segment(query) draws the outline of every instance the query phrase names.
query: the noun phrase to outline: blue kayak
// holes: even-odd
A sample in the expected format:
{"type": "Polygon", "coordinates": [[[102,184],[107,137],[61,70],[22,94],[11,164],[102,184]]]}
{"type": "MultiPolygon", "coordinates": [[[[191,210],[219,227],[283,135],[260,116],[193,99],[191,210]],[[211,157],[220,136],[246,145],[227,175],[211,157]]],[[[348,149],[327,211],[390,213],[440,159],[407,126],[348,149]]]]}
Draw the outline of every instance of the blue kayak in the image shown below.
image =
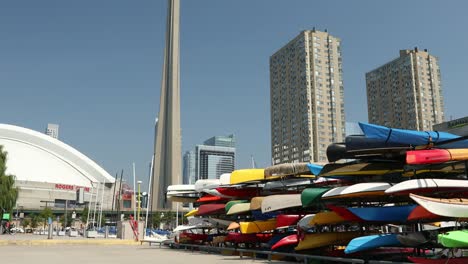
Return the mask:
{"type": "Polygon", "coordinates": [[[410,214],[417,205],[407,205],[405,206],[394,206],[372,207],[364,207],[356,208],[348,207],[347,209],[360,218],[366,221],[385,222],[405,222],[410,214]]]}
{"type": "MultiPolygon", "coordinates": [[[[402,145],[410,145],[415,146],[426,145],[432,142],[436,144],[448,140],[459,138],[460,136],[445,132],[431,131],[421,131],[400,129],[390,128],[383,126],[365,123],[358,123],[367,139],[383,140],[387,146],[402,145]]],[[[468,148],[468,140],[461,140],[450,143],[436,146],[440,148],[468,148]]]]}
{"type": "Polygon", "coordinates": [[[308,164],[307,165],[307,166],[312,174],[317,175],[319,175],[323,167],[323,166],[318,165],[310,163],[308,164]]]}
{"type": "Polygon", "coordinates": [[[348,244],[344,252],[347,254],[353,253],[361,251],[373,249],[381,247],[397,246],[401,246],[401,244],[397,238],[397,234],[382,234],[380,235],[372,235],[354,238],[348,244]]]}
{"type": "Polygon", "coordinates": [[[262,213],[261,210],[253,210],[255,211],[251,211],[252,215],[253,216],[255,220],[266,220],[277,217],[277,215],[280,213],[276,212],[272,212],[262,213]]]}

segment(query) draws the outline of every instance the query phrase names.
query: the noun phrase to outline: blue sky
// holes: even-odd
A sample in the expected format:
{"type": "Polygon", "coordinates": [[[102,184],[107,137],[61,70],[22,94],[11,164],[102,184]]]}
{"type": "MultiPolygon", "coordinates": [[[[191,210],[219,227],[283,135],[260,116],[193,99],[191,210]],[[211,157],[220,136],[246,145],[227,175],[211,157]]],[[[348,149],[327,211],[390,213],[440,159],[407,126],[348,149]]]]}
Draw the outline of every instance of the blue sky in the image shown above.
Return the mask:
{"type": "MultiPolygon", "coordinates": [[[[181,107],[183,151],[190,149],[212,136],[235,133],[237,140],[237,168],[249,167],[252,154],[259,166],[268,166],[270,162],[269,57],[302,30],[315,28],[319,30],[327,29],[333,35],[342,39],[346,120],[351,121],[367,121],[365,85],[364,73],[397,57],[400,49],[423,48],[440,59],[446,119],[467,116],[464,106],[468,91],[465,78],[468,71],[468,54],[464,49],[468,44],[468,34],[466,34],[468,1],[357,1],[263,0],[181,0],[181,107]]],[[[112,176],[122,169],[129,178],[132,161],[136,163],[138,177],[146,179],[152,152],[154,120],[158,112],[167,0],[83,0],[79,1],[19,0],[0,2],[0,75],[1,99],[0,123],[14,124],[40,131],[45,130],[47,123],[59,123],[61,140],[78,149],[104,167],[112,176]]]]}

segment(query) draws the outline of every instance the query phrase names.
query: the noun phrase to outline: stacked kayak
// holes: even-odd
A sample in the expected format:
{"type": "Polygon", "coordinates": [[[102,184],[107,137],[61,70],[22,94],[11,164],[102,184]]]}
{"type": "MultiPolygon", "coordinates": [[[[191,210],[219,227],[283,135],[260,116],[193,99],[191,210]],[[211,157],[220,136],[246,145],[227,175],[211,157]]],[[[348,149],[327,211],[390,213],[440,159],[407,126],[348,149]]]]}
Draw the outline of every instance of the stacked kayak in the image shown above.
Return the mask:
{"type": "Polygon", "coordinates": [[[198,180],[194,185],[172,185],[167,190],[167,199],[174,202],[192,203],[194,209],[185,211],[190,224],[176,229],[185,243],[224,243],[228,247],[233,247],[350,258],[362,257],[368,260],[390,260],[411,261],[415,263],[468,263],[467,258],[460,255],[440,254],[429,256],[429,249],[439,252],[452,251],[468,248],[468,232],[464,224],[468,219],[468,179],[465,174],[468,158],[468,140],[452,134],[432,131],[416,131],[389,128],[372,124],[360,123],[363,134],[346,137],[344,141],[331,144],[327,150],[328,164],[298,163],[277,164],[263,169],[241,169],[222,175],[217,179],[198,180]]]}

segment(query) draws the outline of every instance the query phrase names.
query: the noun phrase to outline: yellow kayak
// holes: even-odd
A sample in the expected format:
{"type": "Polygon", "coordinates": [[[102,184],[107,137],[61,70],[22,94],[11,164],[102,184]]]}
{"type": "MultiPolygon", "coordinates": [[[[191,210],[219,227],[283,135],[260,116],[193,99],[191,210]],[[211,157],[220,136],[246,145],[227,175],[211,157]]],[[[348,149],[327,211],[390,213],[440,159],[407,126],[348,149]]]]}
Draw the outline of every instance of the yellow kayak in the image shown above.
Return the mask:
{"type": "Polygon", "coordinates": [[[261,196],[257,197],[253,197],[250,202],[250,210],[261,210],[261,208],[262,202],[265,197],[261,196]]]}
{"type": "Polygon", "coordinates": [[[240,229],[241,233],[245,234],[258,233],[274,230],[276,227],[276,219],[269,219],[271,220],[262,221],[242,222],[238,223],[240,224],[240,229]]]}
{"type": "Polygon", "coordinates": [[[190,211],[183,216],[187,217],[194,216],[198,213],[198,209],[194,209],[190,211]]]}
{"type": "Polygon", "coordinates": [[[319,225],[331,224],[335,224],[343,222],[345,222],[345,219],[340,216],[336,213],[332,211],[328,211],[330,212],[322,212],[315,214],[315,215],[311,220],[309,224],[312,226],[319,225]]]}
{"type": "Polygon", "coordinates": [[[252,182],[265,180],[264,171],[264,169],[244,169],[240,170],[234,170],[231,174],[230,180],[230,184],[236,184],[252,182]]]}
{"type": "Polygon", "coordinates": [[[326,246],[333,245],[344,245],[354,238],[359,236],[362,234],[359,232],[329,232],[325,233],[318,233],[306,234],[303,240],[299,241],[299,243],[294,250],[302,250],[313,249],[326,246]]]}

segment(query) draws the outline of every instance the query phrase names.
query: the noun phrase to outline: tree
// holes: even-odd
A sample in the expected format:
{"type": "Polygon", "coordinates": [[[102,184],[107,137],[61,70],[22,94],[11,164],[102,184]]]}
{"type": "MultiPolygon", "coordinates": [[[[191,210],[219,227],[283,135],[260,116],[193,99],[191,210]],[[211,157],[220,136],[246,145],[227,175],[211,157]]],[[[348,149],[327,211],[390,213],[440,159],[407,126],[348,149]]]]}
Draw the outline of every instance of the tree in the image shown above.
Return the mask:
{"type": "Polygon", "coordinates": [[[72,225],[73,220],[71,216],[72,216],[71,212],[68,212],[67,215],[66,220],[66,224],[65,221],[65,214],[62,215],[59,220],[62,226],[63,227],[67,227],[72,225]]]}
{"type": "Polygon", "coordinates": [[[45,226],[49,217],[52,218],[53,216],[52,209],[47,207],[43,209],[39,215],[41,222],[43,222],[45,226]]]}
{"type": "Polygon", "coordinates": [[[151,215],[152,223],[153,228],[155,228],[159,229],[161,221],[161,213],[157,212],[151,215]]]}
{"type": "Polygon", "coordinates": [[[22,222],[22,226],[25,228],[26,228],[31,224],[30,220],[26,219],[25,218],[22,222]]]}
{"type": "Polygon", "coordinates": [[[15,175],[7,175],[6,173],[7,165],[6,167],[7,157],[7,152],[3,151],[3,146],[0,145],[0,209],[0,213],[7,212],[12,213],[13,208],[15,207],[18,194],[17,188],[14,187],[15,179],[15,175]]]}
{"type": "Polygon", "coordinates": [[[86,224],[88,215],[89,208],[86,206],[83,210],[81,214],[80,219],[82,223],[86,224]]]}
{"type": "Polygon", "coordinates": [[[40,216],[38,215],[33,213],[33,214],[30,215],[31,221],[31,227],[33,228],[37,228],[39,222],[41,222],[40,216]]]}

